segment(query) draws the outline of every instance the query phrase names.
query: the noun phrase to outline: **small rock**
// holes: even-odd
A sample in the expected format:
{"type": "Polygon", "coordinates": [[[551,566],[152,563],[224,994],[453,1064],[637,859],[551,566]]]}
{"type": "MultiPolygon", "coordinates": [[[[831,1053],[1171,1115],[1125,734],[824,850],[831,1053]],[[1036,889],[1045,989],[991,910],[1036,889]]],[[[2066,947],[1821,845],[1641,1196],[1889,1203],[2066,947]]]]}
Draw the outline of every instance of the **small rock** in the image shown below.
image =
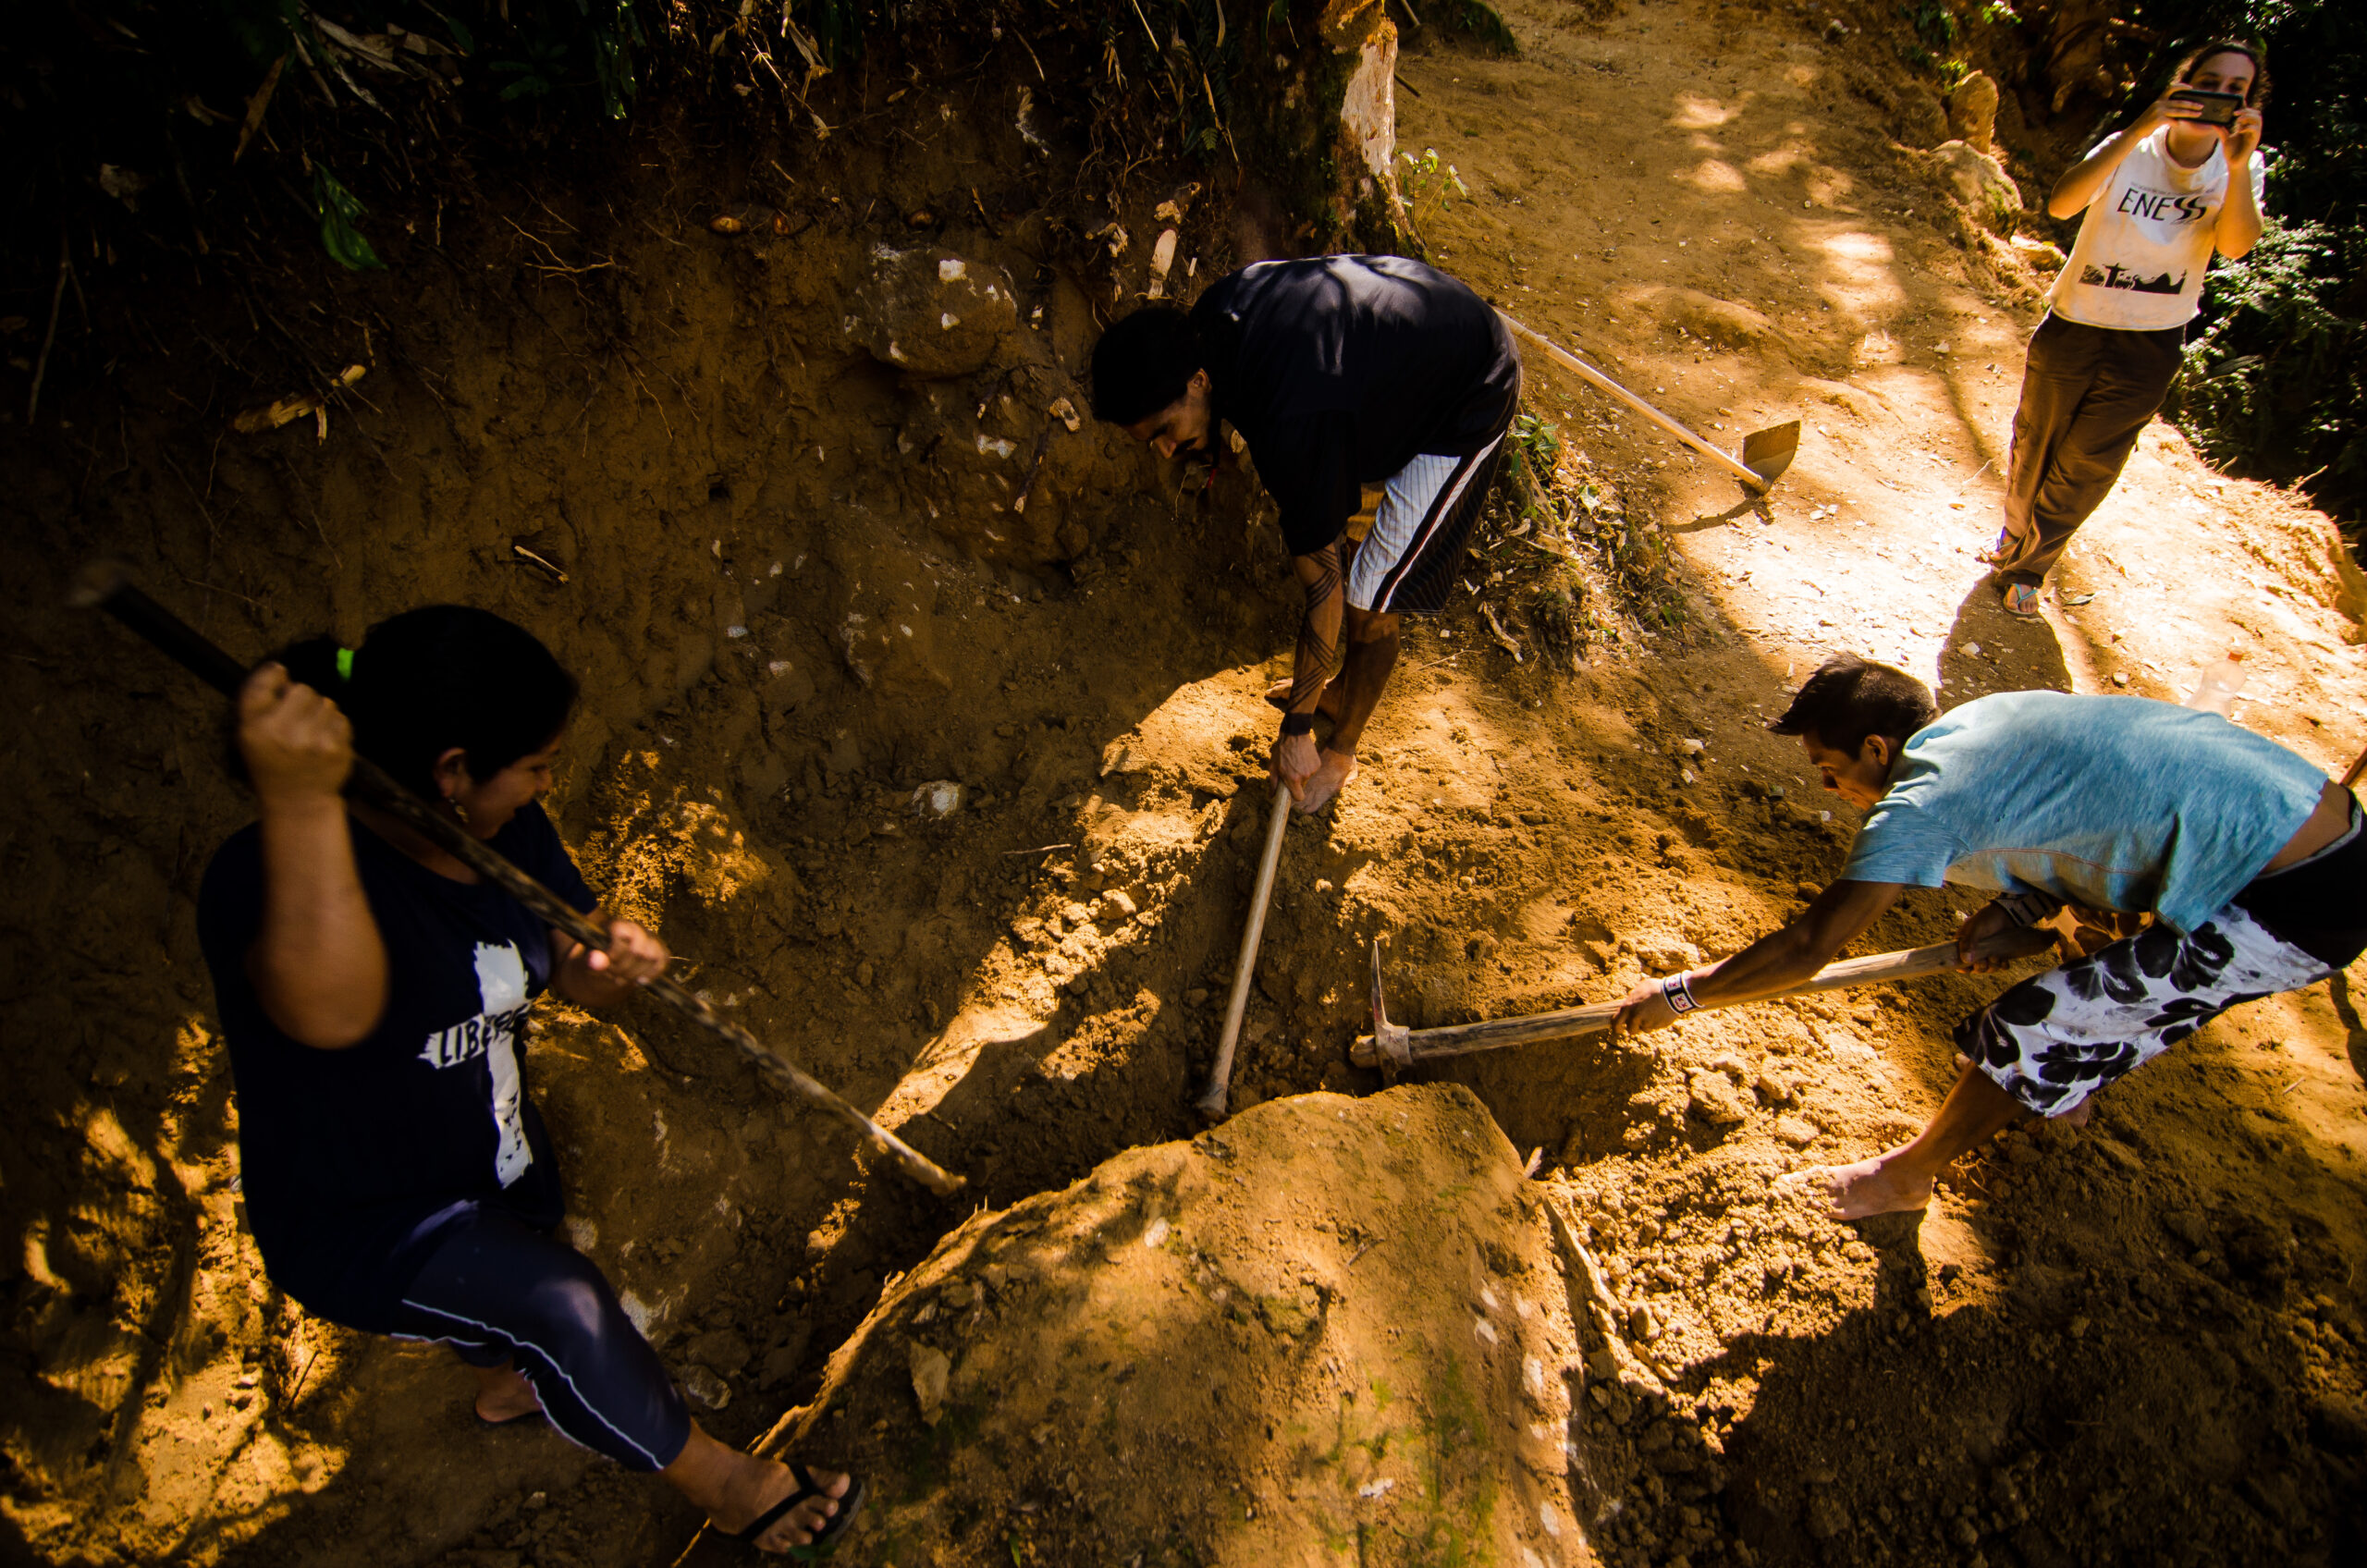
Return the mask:
{"type": "Polygon", "coordinates": [[[680,1378],[681,1390],[692,1401],[710,1410],[721,1410],[729,1404],[731,1397],[730,1389],[717,1375],[704,1366],[691,1364],[684,1366],[680,1378]]]}
{"type": "Polygon", "coordinates": [[[1756,1076],[1756,1085],[1760,1094],[1772,1104],[1789,1104],[1794,1097],[1795,1091],[1791,1084],[1784,1077],[1771,1069],[1762,1069],[1756,1076]]]}
{"type": "Polygon", "coordinates": [[[1648,1342],[1658,1337],[1662,1329],[1650,1304],[1639,1304],[1628,1312],[1627,1326],[1630,1338],[1648,1342]]]}
{"type": "Polygon", "coordinates": [[[1184,996],[1187,1005],[1195,1007],[1203,1005],[1208,1000],[1209,993],[1207,987],[1195,986],[1187,989],[1184,996]]]}
{"type": "Polygon", "coordinates": [[[913,1387],[924,1424],[933,1427],[940,1420],[949,1383],[950,1361],[946,1353],[916,1341],[909,1347],[908,1362],[913,1387]]]}
{"type": "Polygon", "coordinates": [[[926,249],[900,251],[883,246],[873,253],[870,276],[852,292],[852,312],[843,319],[843,335],[881,362],[924,378],[963,375],[986,364],[1001,337],[1016,328],[1016,300],[1009,276],[1000,268],[960,259],[943,251],[926,249]]]}
{"type": "Polygon", "coordinates": [[[1703,1071],[1694,1073],[1690,1078],[1689,1102],[1692,1111],[1712,1124],[1730,1125],[1747,1119],[1748,1108],[1733,1081],[1723,1072],[1703,1071]]]}
{"type": "Polygon", "coordinates": [[[726,1329],[701,1333],[685,1346],[684,1353],[688,1359],[714,1369],[725,1378],[736,1376],[751,1359],[752,1352],[744,1339],[738,1332],[726,1329]]]}
{"type": "Polygon", "coordinates": [[[1848,1517],[1838,1502],[1827,1493],[1820,1490],[1811,1499],[1807,1506],[1805,1523],[1809,1535],[1819,1540],[1829,1540],[1846,1531],[1849,1525],[1848,1517]]]}
{"type": "Polygon", "coordinates": [[[1821,1134],[1821,1130],[1813,1123],[1801,1117],[1788,1116],[1777,1119],[1774,1129],[1777,1137],[1782,1141],[1796,1147],[1804,1148],[1814,1142],[1821,1134]]]}
{"type": "Polygon", "coordinates": [[[1981,655],[1981,645],[1977,642],[1968,642],[1963,648],[1964,655],[1968,657],[1978,657],[1981,655]]]}
{"type": "Polygon", "coordinates": [[[1123,890],[1113,889],[1103,895],[1103,902],[1108,909],[1122,918],[1130,919],[1139,912],[1134,900],[1123,890]]]}
{"type": "Polygon", "coordinates": [[[944,819],[961,812],[968,798],[967,787],[959,781],[939,779],[923,783],[914,790],[911,800],[912,809],[917,815],[933,819],[944,819]]]}
{"type": "Polygon", "coordinates": [[[1687,755],[1699,755],[1705,751],[1706,743],[1699,739],[1687,737],[1682,740],[1679,744],[1687,755]]]}
{"type": "Polygon", "coordinates": [[[2143,1160],[2135,1151],[2116,1140],[2106,1136],[2097,1135],[2091,1140],[2104,1156],[2131,1174],[2141,1173],[2145,1169],[2143,1160]]]}
{"type": "Polygon", "coordinates": [[[1945,104],[1950,130],[1975,150],[1984,153],[1993,153],[1995,119],[2001,95],[1996,82],[1982,71],[1973,71],[1950,92],[1945,104]]]}
{"type": "Polygon", "coordinates": [[[2112,681],[2116,686],[2126,687],[2128,683],[2128,677],[2126,671],[2116,671],[2112,676],[2112,681]]]}
{"type": "Polygon", "coordinates": [[[1665,974],[1689,968],[1700,962],[1701,955],[1699,948],[1689,943],[1676,943],[1639,947],[1637,950],[1637,959],[1652,973],[1665,974]]]}
{"type": "Polygon", "coordinates": [[[1934,171],[1966,206],[1981,217],[1996,223],[2008,217],[2021,207],[2020,190],[1995,158],[1961,140],[1952,140],[1936,148],[1932,155],[1934,171]]]}

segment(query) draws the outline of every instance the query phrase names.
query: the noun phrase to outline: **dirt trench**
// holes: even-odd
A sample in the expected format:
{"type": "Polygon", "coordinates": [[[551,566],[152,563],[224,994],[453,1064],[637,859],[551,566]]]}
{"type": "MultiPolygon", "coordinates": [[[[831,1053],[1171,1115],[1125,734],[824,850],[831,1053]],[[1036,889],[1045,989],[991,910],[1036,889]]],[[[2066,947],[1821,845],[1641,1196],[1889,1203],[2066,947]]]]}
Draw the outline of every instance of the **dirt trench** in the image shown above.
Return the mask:
{"type": "MultiPolygon", "coordinates": [[[[1203,496],[1086,423],[1075,371],[1108,290],[1144,288],[1142,248],[1095,271],[1028,220],[1029,151],[971,86],[941,85],[904,106],[936,153],[831,153],[772,231],[715,236],[706,217],[747,209],[754,171],[659,128],[579,181],[490,188],[422,244],[416,298],[353,310],[350,355],[370,368],[327,426],[228,434],[251,394],[204,346],[247,329],[243,302],[199,299],[52,435],[9,437],[7,774],[26,812],[6,840],[7,1220],[6,1550],[47,1562],[332,1562],[607,1565],[671,1561],[697,1521],[544,1434],[475,1431],[442,1354],[325,1329],[270,1291],[239,1222],[234,1110],[189,917],[197,876],[244,807],[221,777],[216,707],[120,635],[55,607],[61,572],[102,549],[141,558],[155,587],[239,655],[439,597],[482,602],[533,627],[586,681],[556,813],[592,884],[686,955],[691,981],[1013,1213],[1126,1150],[1176,1140],[1210,1048],[1262,813],[1263,690],[1291,630],[1279,550],[1238,473],[1203,496]],[[918,379],[889,358],[887,321],[963,315],[992,320],[918,379]],[[999,165],[969,217],[935,219],[969,161],[999,165]]],[[[2036,283],[2009,250],[1984,250],[1912,157],[1918,99],[1870,13],[1836,43],[1816,14],[1668,3],[1610,11],[1510,6],[1520,59],[1405,40],[1400,141],[1446,153],[1473,194],[1414,209],[1434,254],[1717,435],[1805,408],[1809,439],[1784,490],[1758,506],[1531,366],[1529,403],[1564,435],[1544,492],[1507,491],[1451,615],[1414,634],[1355,788],[1329,821],[1293,827],[1234,1102],[1382,1086],[1348,1064],[1369,939],[1390,936],[1392,1009],[1420,1024],[1597,999],[1763,930],[1838,866],[1850,822],[1757,721],[1831,648],[1895,656],[1959,694],[2041,683],[2180,697],[2232,648],[2246,654],[2246,721],[2334,768],[2361,744],[2357,576],[2324,519],[2266,488],[2216,479],[2160,426],[2071,558],[2042,630],[2005,624],[1971,569],[2036,283]],[[1568,156],[1610,126],[1631,145],[1626,172],[1568,156]]],[[[1769,1201],[1780,1170],[1887,1144],[1930,1113],[1949,1075],[1949,1025],[1993,989],[1963,979],[1707,1019],[1641,1048],[1538,1046],[1437,1073],[1474,1091],[1615,1292],[1614,1371],[1575,1411],[1591,1501],[1561,1554],[1619,1563],[2342,1561],[2360,1542],[2362,1029],[2353,977],[2236,1013],[2113,1094],[2088,1133],[2012,1136],[1963,1167],[1926,1218],[1837,1228],[1769,1201]]],[[[900,1322],[962,1213],[920,1197],[664,1017],[548,1010],[529,1056],[571,1184],[574,1237],[616,1280],[721,1434],[911,1408],[903,1365],[825,1383],[832,1349],[900,1322]]],[[[944,1494],[963,1516],[1062,1506],[1064,1475],[1030,1442],[944,1494]]],[[[1187,283],[1247,253],[1213,199],[1182,222],[1187,283]]],[[[1423,1561],[1399,1497],[1355,1501],[1374,1561],[1423,1561]]],[[[1939,939],[1961,900],[1911,896],[1865,950],[1939,939]]],[[[1112,1537],[1062,1525],[1038,1560],[1097,1562],[1112,1537]]],[[[1008,1355],[1076,1329],[1021,1314],[1008,1355]]]]}

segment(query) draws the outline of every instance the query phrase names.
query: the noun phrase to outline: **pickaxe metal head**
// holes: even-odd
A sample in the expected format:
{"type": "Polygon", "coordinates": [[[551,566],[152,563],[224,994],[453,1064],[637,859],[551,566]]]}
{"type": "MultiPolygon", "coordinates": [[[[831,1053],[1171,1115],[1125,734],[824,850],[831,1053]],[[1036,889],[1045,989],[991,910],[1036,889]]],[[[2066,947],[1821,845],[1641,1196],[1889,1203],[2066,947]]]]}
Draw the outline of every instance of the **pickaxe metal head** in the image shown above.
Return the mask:
{"type": "Polygon", "coordinates": [[[1382,954],[1384,940],[1377,937],[1371,947],[1371,1008],[1373,1022],[1373,1047],[1378,1058],[1400,1067],[1409,1066],[1412,1060],[1409,1043],[1410,1030],[1403,1024],[1392,1023],[1387,1016],[1383,988],[1382,954]]]}

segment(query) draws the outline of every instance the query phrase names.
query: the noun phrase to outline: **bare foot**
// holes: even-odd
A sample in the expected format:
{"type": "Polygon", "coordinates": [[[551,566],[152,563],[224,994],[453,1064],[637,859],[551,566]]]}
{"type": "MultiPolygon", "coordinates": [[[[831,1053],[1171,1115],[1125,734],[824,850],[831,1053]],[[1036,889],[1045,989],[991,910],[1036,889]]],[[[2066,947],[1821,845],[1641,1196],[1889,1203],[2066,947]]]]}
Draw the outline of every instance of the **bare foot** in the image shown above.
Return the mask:
{"type": "Polygon", "coordinates": [[[474,1404],[475,1414],[484,1422],[497,1425],[542,1412],[538,1396],[522,1373],[507,1364],[495,1368],[474,1368],[479,1384],[474,1404]]]}
{"type": "Polygon", "coordinates": [[[1353,757],[1327,750],[1322,753],[1318,770],[1306,779],[1304,796],[1294,805],[1300,814],[1312,815],[1324,810],[1356,775],[1357,766],[1353,757]]]}
{"type": "MultiPolygon", "coordinates": [[[[1335,723],[1339,721],[1341,704],[1340,688],[1337,680],[1327,682],[1317,706],[1317,712],[1335,723]]],[[[1265,699],[1273,706],[1287,711],[1294,682],[1284,679],[1270,685],[1265,699]]]]}
{"type": "MultiPolygon", "coordinates": [[[[784,1464],[738,1453],[742,1461],[726,1485],[720,1502],[710,1511],[710,1520],[719,1528],[733,1534],[747,1527],[778,1501],[794,1493],[799,1485],[784,1464]]],[[[816,1470],[810,1472],[827,1495],[806,1500],[782,1516],[754,1543],[759,1550],[778,1554],[808,1543],[838,1511],[838,1500],[847,1494],[852,1477],[845,1474],[816,1470]]]]}
{"type": "Polygon", "coordinates": [[[2096,1103],[2096,1096],[2092,1093],[2071,1110],[2053,1119],[2060,1125],[2076,1128],[2084,1127],[2092,1118],[2096,1103]]]}
{"type": "Polygon", "coordinates": [[[1853,1220],[1888,1213],[1918,1211],[1927,1207],[1932,1194],[1932,1184],[1927,1178],[1918,1184],[1892,1168],[1892,1156],[1887,1154],[1848,1165],[1817,1168],[1779,1177],[1774,1185],[1779,1194],[1801,1196],[1824,1203],[1829,1219],[1853,1220]]]}

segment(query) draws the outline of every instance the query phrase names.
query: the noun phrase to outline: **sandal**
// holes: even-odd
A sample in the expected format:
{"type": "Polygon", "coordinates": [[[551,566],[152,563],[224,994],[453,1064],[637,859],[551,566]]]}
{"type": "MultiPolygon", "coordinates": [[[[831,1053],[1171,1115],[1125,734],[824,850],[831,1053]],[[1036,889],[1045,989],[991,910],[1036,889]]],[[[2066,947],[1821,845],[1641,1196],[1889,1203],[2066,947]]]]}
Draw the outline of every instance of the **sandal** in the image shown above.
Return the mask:
{"type": "MultiPolygon", "coordinates": [[[[812,1542],[790,1548],[787,1554],[793,1562],[816,1562],[829,1558],[842,1540],[865,1500],[867,1488],[861,1477],[853,1477],[845,1495],[836,1500],[838,1511],[816,1532],[812,1542]]],[[[766,1511],[742,1530],[731,1534],[731,1539],[747,1545],[758,1541],[781,1517],[803,1501],[828,1494],[815,1481],[812,1472],[803,1464],[791,1463],[787,1466],[798,1488],[766,1511]]]]}
{"type": "Polygon", "coordinates": [[[2001,603],[2007,613],[2019,619],[2031,619],[2040,617],[2040,600],[2038,588],[2027,583],[2015,582],[2005,584],[2002,589],[2001,603]]]}

